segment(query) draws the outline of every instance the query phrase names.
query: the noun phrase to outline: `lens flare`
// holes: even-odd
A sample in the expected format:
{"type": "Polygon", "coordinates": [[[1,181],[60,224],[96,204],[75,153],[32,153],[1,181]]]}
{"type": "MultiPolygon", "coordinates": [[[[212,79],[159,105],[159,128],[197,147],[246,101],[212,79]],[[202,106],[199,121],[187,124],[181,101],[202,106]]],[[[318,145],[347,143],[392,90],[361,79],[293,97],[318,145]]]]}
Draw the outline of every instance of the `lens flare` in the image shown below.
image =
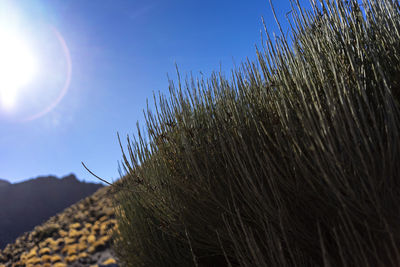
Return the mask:
{"type": "Polygon", "coordinates": [[[17,99],[24,86],[31,82],[37,71],[37,66],[34,54],[27,45],[27,43],[17,31],[10,31],[0,26],[0,102],[3,109],[8,110],[12,109],[16,105],[17,99]]]}
{"type": "Polygon", "coordinates": [[[49,112],[56,107],[66,94],[69,88],[71,80],[72,68],[72,63],[69,49],[62,35],[58,32],[56,28],[52,27],[51,28],[57,39],[62,48],[66,63],[66,76],[64,84],[57,97],[52,103],[39,112],[24,119],[23,121],[29,121],[34,120],[43,116],[49,112]]]}
{"type": "Polygon", "coordinates": [[[47,14],[52,12],[43,7],[31,6],[43,15],[43,20],[34,20],[32,16],[15,1],[0,0],[0,120],[6,120],[23,122],[35,120],[49,113],[60,103],[67,93],[71,83],[72,63],[69,49],[61,33],[48,20],[47,14]]]}

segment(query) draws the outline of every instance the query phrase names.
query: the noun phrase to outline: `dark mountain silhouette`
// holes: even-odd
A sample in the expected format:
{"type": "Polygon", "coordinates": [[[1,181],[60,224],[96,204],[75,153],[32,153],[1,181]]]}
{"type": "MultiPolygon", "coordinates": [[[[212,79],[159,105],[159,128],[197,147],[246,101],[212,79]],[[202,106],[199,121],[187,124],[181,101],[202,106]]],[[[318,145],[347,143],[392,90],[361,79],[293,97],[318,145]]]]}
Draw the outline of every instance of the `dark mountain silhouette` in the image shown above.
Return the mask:
{"type": "Polygon", "coordinates": [[[5,186],[7,186],[11,184],[9,181],[2,179],[0,179],[0,187],[5,186]]]}
{"type": "Polygon", "coordinates": [[[14,241],[18,236],[27,231],[31,231],[35,226],[41,224],[49,218],[82,199],[92,194],[102,186],[101,184],[87,183],[78,181],[74,175],[70,175],[59,179],[53,176],[44,177],[40,177],[19,183],[12,184],[4,180],[0,180],[0,249],[2,249],[9,243],[14,241]]]}

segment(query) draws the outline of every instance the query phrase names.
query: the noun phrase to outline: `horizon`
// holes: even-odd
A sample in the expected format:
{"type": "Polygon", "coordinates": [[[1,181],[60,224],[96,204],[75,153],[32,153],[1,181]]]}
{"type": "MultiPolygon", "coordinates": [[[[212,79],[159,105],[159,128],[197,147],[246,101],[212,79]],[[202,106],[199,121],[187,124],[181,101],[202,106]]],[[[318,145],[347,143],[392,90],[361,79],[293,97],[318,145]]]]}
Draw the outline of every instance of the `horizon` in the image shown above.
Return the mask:
{"type": "MultiPolygon", "coordinates": [[[[105,184],[85,170],[81,162],[97,175],[112,183],[119,178],[118,163],[123,159],[117,137],[118,131],[124,146],[126,136],[136,136],[136,121],[143,129],[145,125],[143,113],[148,98],[150,108],[154,112],[153,93],[168,95],[168,75],[172,81],[177,82],[176,63],[182,80],[192,73],[194,78],[209,78],[212,72],[220,71],[230,80],[232,70],[247,60],[256,61],[256,46],[262,49],[261,32],[265,36],[262,20],[264,18],[269,34],[280,34],[268,0],[257,0],[250,3],[243,1],[238,2],[224,1],[217,2],[206,1],[191,3],[175,0],[168,3],[157,1],[112,1],[104,0],[95,2],[72,0],[67,2],[59,0],[25,0],[17,1],[5,0],[0,5],[0,39],[6,39],[2,34],[2,28],[12,32],[13,27],[22,29],[21,38],[26,38],[27,53],[32,50],[31,68],[23,71],[27,82],[21,86],[20,95],[14,95],[15,91],[0,88],[0,140],[0,178],[15,183],[39,177],[52,175],[61,178],[72,173],[81,181],[105,184]]],[[[281,1],[273,0],[275,11],[284,32],[289,34],[289,25],[286,18],[291,9],[289,0],[281,1]]],[[[0,82],[1,87],[12,83],[6,72],[0,82]]],[[[309,1],[300,1],[301,7],[310,9],[309,1]]],[[[10,46],[0,52],[0,56],[9,54],[10,46]]]]}
{"type": "Polygon", "coordinates": [[[104,186],[108,186],[109,185],[105,183],[100,180],[94,181],[90,181],[79,179],[74,173],[71,173],[61,176],[50,175],[44,176],[41,175],[36,177],[32,177],[24,180],[13,182],[10,181],[6,179],[4,179],[0,177],[0,182],[3,182],[1,181],[8,183],[12,185],[18,184],[31,181],[34,180],[46,178],[53,178],[58,180],[62,180],[66,178],[68,178],[72,176],[77,179],[77,181],[84,183],[100,184],[104,186]]]}

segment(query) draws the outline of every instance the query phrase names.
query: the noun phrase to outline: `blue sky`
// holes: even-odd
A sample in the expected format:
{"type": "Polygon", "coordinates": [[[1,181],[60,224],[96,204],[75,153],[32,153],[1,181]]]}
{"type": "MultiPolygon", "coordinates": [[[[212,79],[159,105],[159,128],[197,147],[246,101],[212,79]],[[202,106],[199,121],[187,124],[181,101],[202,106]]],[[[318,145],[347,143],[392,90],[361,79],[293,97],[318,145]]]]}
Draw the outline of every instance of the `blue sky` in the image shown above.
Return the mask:
{"type": "MultiPolygon", "coordinates": [[[[172,81],[176,79],[175,61],[182,77],[192,72],[195,77],[200,77],[200,71],[207,77],[221,66],[224,73],[229,77],[234,61],[238,65],[247,58],[255,59],[255,45],[261,46],[260,33],[263,29],[261,15],[265,20],[269,32],[279,32],[267,0],[238,1],[184,0],[158,1],[114,0],[22,0],[16,1],[2,0],[0,7],[0,17],[15,14],[14,18],[27,40],[24,44],[31,47],[36,59],[40,62],[37,72],[41,78],[34,79],[23,88],[12,110],[0,109],[0,178],[16,182],[43,175],[63,176],[74,172],[80,180],[99,182],[82,167],[81,160],[96,174],[110,181],[118,178],[118,161],[122,158],[116,132],[123,136],[136,134],[136,121],[144,126],[143,111],[146,107],[146,98],[152,103],[153,91],[168,94],[167,72],[172,81]]],[[[274,0],[273,4],[284,30],[288,29],[285,16],[291,9],[289,0],[274,0]]],[[[0,73],[0,87],[5,76],[0,73]]]]}

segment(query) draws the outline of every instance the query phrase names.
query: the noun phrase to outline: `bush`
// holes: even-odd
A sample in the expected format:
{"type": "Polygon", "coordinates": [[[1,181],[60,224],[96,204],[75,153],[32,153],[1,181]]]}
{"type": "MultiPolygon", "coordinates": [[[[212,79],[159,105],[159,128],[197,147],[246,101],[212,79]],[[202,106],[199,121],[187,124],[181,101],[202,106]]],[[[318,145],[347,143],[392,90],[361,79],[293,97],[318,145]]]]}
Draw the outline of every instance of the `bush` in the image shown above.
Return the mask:
{"type": "Polygon", "coordinates": [[[221,74],[214,74],[207,80],[186,79],[184,84],[170,82],[170,99],[160,94],[155,115],[148,109],[146,116],[146,136],[138,129],[138,139],[128,140],[127,153],[123,152],[123,177],[115,186],[119,230],[116,236],[116,252],[126,266],[398,266],[400,262],[400,170],[399,107],[400,85],[400,10],[398,1],[384,0],[363,1],[363,6],[356,1],[336,0],[313,4],[313,12],[307,12],[293,2],[293,12],[291,47],[283,34],[273,43],[266,31],[267,41],[262,51],[257,49],[258,63],[247,61],[233,72],[230,82],[221,74]]]}

